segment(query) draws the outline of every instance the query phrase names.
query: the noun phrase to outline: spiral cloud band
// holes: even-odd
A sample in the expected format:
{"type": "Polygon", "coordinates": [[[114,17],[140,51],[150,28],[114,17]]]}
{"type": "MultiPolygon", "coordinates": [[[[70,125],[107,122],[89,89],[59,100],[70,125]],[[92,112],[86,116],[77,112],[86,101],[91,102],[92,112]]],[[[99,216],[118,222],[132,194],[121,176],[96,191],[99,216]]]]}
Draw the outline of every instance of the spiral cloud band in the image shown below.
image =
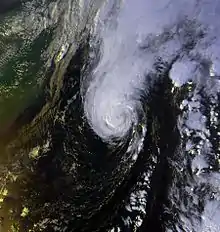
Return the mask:
{"type": "Polygon", "coordinates": [[[183,78],[180,84],[186,80],[204,76],[204,69],[202,66],[205,60],[209,64],[219,64],[220,57],[219,48],[220,40],[215,36],[219,31],[220,20],[216,20],[216,11],[220,11],[220,4],[218,0],[174,0],[165,0],[153,1],[139,0],[135,1],[131,0],[118,1],[110,0],[104,4],[102,9],[97,16],[94,33],[98,33],[102,41],[100,61],[92,72],[92,77],[84,99],[84,111],[89,123],[96,134],[106,141],[112,138],[123,138],[132,127],[133,125],[137,125],[139,121],[139,112],[142,110],[139,93],[142,91],[146,92],[149,87],[147,77],[149,73],[155,72],[154,67],[155,62],[159,57],[165,63],[170,64],[174,59],[176,63],[171,66],[170,77],[173,81],[183,78]],[[177,67],[185,67],[185,60],[190,65],[190,69],[185,68],[180,70],[177,67]]]}

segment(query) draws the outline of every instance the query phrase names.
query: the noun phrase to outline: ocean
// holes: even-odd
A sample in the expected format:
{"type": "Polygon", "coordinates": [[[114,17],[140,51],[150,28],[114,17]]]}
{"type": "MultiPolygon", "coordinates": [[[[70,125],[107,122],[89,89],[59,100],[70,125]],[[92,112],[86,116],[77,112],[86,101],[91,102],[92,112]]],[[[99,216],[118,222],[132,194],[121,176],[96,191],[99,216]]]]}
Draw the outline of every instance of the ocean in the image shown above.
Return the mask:
{"type": "Polygon", "coordinates": [[[220,232],[219,216],[220,210],[220,114],[220,70],[219,66],[220,54],[220,2],[216,0],[160,0],[156,2],[152,0],[22,0],[2,0],[0,4],[0,232],[30,231],[97,232],[199,232],[220,232]]]}

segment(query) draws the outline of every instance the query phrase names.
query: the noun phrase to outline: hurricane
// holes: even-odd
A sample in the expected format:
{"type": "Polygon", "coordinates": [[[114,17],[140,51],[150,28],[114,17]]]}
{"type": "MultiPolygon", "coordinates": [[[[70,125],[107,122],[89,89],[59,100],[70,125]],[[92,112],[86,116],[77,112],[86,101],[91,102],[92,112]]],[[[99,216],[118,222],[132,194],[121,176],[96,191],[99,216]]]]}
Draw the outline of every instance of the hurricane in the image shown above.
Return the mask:
{"type": "MultiPolygon", "coordinates": [[[[155,64],[159,59],[162,64],[166,63],[167,67],[172,64],[172,69],[170,73],[171,78],[176,79],[180,81],[189,78],[198,73],[203,59],[209,59],[208,54],[202,57],[200,46],[205,43],[205,39],[208,41],[212,39],[211,34],[207,36],[200,41],[199,35],[205,32],[207,25],[201,23],[204,18],[205,12],[201,12],[197,15],[203,3],[201,0],[197,5],[196,1],[188,2],[183,8],[184,2],[162,1],[155,3],[152,1],[145,2],[140,0],[135,3],[130,0],[118,3],[111,1],[106,1],[96,16],[96,23],[92,30],[99,33],[99,37],[101,41],[101,56],[98,65],[92,70],[90,83],[85,96],[84,108],[86,116],[92,128],[96,134],[105,140],[112,138],[122,138],[131,130],[134,125],[138,125],[140,119],[138,114],[143,111],[140,93],[146,95],[153,82],[147,81],[150,75],[155,71],[155,64]],[[194,43],[195,37],[199,40],[192,51],[183,48],[194,43]]],[[[210,6],[214,9],[215,2],[210,6]]],[[[152,81],[156,81],[155,75],[152,81]]],[[[165,74],[166,67],[163,71],[165,74]]]]}
{"type": "MultiPolygon", "coordinates": [[[[123,12],[118,13],[113,11],[119,9],[112,9],[115,17],[104,24],[105,17],[109,17],[101,13],[104,11],[106,15],[110,15],[103,8],[98,17],[98,21],[94,30],[102,32],[99,36],[101,40],[101,56],[98,65],[92,71],[92,77],[85,95],[85,100],[84,105],[85,113],[92,128],[96,134],[106,141],[113,139],[122,139],[140,123],[143,112],[141,100],[141,96],[137,96],[138,92],[145,92],[143,87],[144,76],[146,69],[146,65],[144,64],[144,60],[136,42],[137,37],[136,32],[131,30],[123,25],[131,8],[125,10],[122,2],[117,8],[121,7],[123,12]],[[127,69],[128,65],[131,69],[127,69]]],[[[136,23],[139,23],[138,18],[136,23]]],[[[115,3],[112,8],[117,4],[115,3]]]]}

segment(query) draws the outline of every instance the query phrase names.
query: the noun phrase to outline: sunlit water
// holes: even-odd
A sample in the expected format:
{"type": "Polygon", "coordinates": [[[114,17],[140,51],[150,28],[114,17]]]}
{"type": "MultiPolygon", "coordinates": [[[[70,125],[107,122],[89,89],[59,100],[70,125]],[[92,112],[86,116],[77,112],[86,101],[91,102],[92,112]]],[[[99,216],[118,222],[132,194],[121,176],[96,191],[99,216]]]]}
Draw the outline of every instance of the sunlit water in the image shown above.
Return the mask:
{"type": "Polygon", "coordinates": [[[21,3],[14,1],[1,9],[0,38],[0,129],[1,169],[0,208],[1,224],[0,231],[7,231],[17,227],[22,231],[144,231],[190,231],[215,232],[220,231],[218,216],[220,212],[219,136],[220,46],[220,3],[216,0],[155,1],[151,0],[95,1],[43,1],[28,1],[21,3]]]}

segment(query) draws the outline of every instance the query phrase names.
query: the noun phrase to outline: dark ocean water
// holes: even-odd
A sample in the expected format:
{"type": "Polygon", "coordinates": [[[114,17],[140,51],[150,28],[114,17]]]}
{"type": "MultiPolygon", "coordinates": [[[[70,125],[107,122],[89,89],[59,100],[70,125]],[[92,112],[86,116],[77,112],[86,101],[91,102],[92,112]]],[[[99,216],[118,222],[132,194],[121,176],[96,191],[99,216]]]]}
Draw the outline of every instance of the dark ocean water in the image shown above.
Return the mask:
{"type": "Polygon", "coordinates": [[[219,216],[220,212],[220,156],[219,93],[220,88],[219,75],[219,16],[220,4],[216,1],[163,1],[158,2],[139,0],[135,3],[131,0],[119,1],[85,1],[62,0],[18,1],[0,1],[0,232],[28,231],[125,232],[137,231],[168,232],[220,232],[219,216]]]}

